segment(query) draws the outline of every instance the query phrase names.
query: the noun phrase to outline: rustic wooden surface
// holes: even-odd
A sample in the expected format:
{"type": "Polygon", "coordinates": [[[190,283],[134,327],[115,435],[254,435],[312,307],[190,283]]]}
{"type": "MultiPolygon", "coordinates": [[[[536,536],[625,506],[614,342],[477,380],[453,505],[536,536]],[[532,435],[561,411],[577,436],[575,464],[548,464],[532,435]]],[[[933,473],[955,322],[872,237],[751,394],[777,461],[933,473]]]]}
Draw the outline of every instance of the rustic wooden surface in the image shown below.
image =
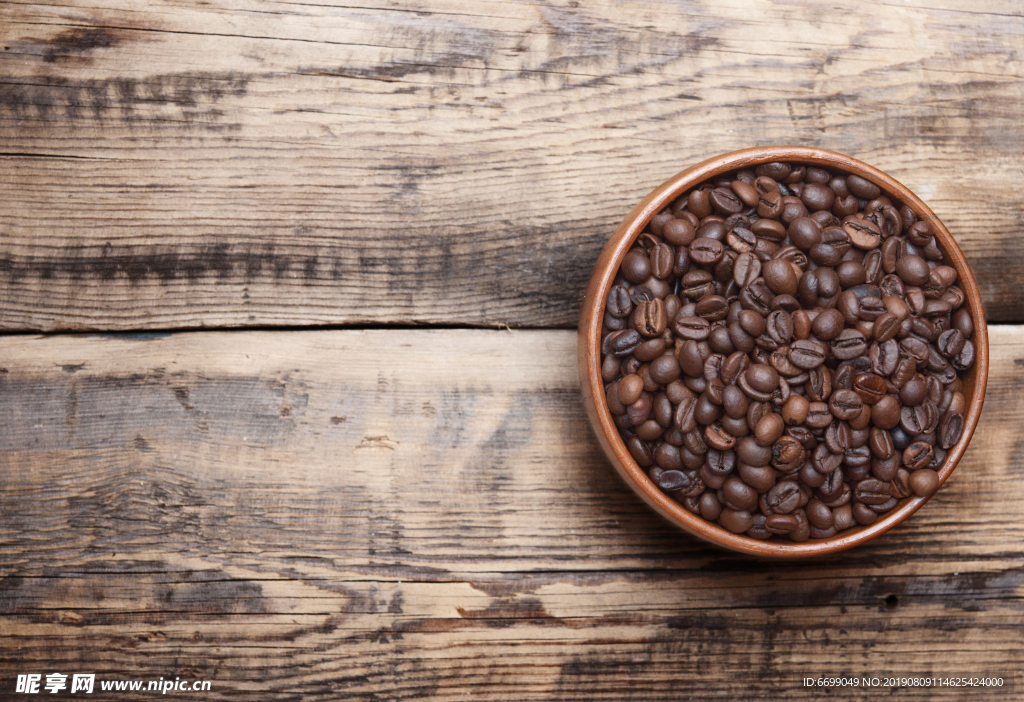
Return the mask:
{"type": "Polygon", "coordinates": [[[675,2],[559,3],[446,0],[345,4],[224,0],[139,5],[125,0],[39,5],[3,0],[0,4],[0,176],[5,212],[0,221],[0,329],[136,329],[368,323],[412,323],[573,327],[588,270],[611,230],[640,198],[668,177],[701,159],[736,148],[775,143],[814,145],[849,153],[894,175],[924,198],[955,234],[977,272],[991,321],[1024,321],[1020,187],[1024,134],[1024,16],[1011,0],[947,0],[911,5],[880,2],[675,2]]]}
{"type": "MultiPolygon", "coordinates": [[[[1,542],[18,545],[3,556],[0,662],[11,671],[76,672],[213,679],[215,698],[259,691],[260,699],[638,699],[804,697],[804,675],[1002,675],[1009,685],[1024,665],[1024,549],[1022,448],[1024,329],[996,325],[989,399],[977,438],[946,488],[904,525],[864,547],[810,563],[772,564],[732,555],[678,533],[624,487],[591,438],[577,389],[573,331],[421,331],[211,332],[148,336],[21,336],[0,340],[0,430],[5,440],[1,542]]],[[[962,691],[917,690],[899,698],[963,700],[962,691]]],[[[973,695],[978,699],[1012,699],[1004,690],[973,695]]]]}
{"type": "Polygon", "coordinates": [[[586,277],[610,231],[642,196],[675,172],[704,157],[753,144],[796,143],[841,150],[886,170],[921,195],[954,232],[973,266],[992,322],[1024,323],[1021,184],[1024,149],[1024,17],[1010,0],[938,0],[927,3],[750,1],[563,3],[438,0],[343,5],[311,2],[78,2],[38,4],[0,0],[0,331],[0,554],[0,699],[12,698],[17,673],[95,673],[103,679],[211,679],[209,699],[508,700],[965,699],[961,690],[808,690],[801,678],[822,675],[1001,675],[1004,689],[970,690],[971,699],[1008,700],[1024,696],[1024,325],[995,325],[989,398],[974,443],[947,487],[907,523],[865,547],[804,564],[769,564],[707,547],[670,528],[621,484],[589,432],[576,383],[574,326],[586,277]]]}

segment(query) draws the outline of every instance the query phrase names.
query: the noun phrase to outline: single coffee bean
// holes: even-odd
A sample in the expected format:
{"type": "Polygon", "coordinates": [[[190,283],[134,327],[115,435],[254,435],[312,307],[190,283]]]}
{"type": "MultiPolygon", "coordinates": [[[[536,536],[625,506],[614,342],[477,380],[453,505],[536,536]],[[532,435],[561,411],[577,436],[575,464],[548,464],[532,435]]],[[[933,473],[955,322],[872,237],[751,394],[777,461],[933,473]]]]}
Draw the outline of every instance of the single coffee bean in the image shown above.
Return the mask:
{"type": "Polygon", "coordinates": [[[777,371],[769,365],[765,364],[756,364],[750,366],[745,373],[745,377],[750,386],[756,390],[763,393],[770,393],[778,387],[779,383],[779,375],[777,371]]]}
{"type": "Polygon", "coordinates": [[[624,258],[620,269],[624,277],[631,282],[636,283],[642,283],[650,277],[651,273],[651,266],[650,261],[646,254],[641,250],[635,249],[627,253],[624,258]]]}
{"type": "Polygon", "coordinates": [[[948,450],[958,443],[962,435],[964,424],[963,416],[959,412],[947,411],[940,421],[938,428],[938,436],[939,444],[942,449],[948,450]]]}
{"type": "Polygon", "coordinates": [[[785,425],[783,418],[778,414],[772,413],[762,417],[754,429],[754,435],[758,444],[765,447],[771,446],[774,442],[782,436],[785,425]]]}
{"type": "Polygon", "coordinates": [[[798,270],[787,260],[776,258],[765,263],[761,270],[766,284],[776,295],[795,295],[798,289],[799,279],[798,270]]]}
{"type": "Polygon", "coordinates": [[[644,389],[644,384],[642,379],[638,375],[630,374],[618,382],[618,397],[623,406],[627,406],[631,405],[639,399],[644,389]]]}
{"type": "Polygon", "coordinates": [[[939,486],[939,479],[938,474],[933,470],[923,469],[915,471],[909,475],[909,486],[915,495],[926,498],[932,496],[937,490],[939,486]]]}
{"type": "Polygon", "coordinates": [[[901,417],[901,413],[899,404],[895,397],[891,395],[887,395],[873,405],[871,411],[871,422],[876,426],[883,429],[891,429],[899,424],[901,417]]]}
{"type": "Polygon", "coordinates": [[[878,515],[863,503],[858,502],[852,505],[852,512],[854,519],[858,524],[866,526],[873,523],[877,520],[878,515]]]}
{"type": "Polygon", "coordinates": [[[809,401],[803,396],[794,394],[786,402],[783,406],[781,412],[781,416],[786,425],[792,426],[802,424],[806,420],[809,413],[809,401]]]}
{"type": "Polygon", "coordinates": [[[825,352],[819,344],[810,340],[796,340],[790,346],[788,356],[790,361],[799,368],[806,369],[812,369],[821,365],[825,359],[825,352]]]}
{"type": "Polygon", "coordinates": [[[830,398],[828,407],[832,415],[841,420],[849,420],[858,416],[864,403],[860,396],[852,390],[841,389],[835,391],[830,398]]]}
{"type": "Polygon", "coordinates": [[[859,176],[851,174],[847,176],[846,184],[849,192],[858,197],[867,200],[878,198],[882,191],[874,184],[859,176]]]}
{"type": "Polygon", "coordinates": [[[842,331],[830,344],[833,355],[840,360],[849,360],[862,355],[867,351],[867,343],[863,334],[856,329],[851,329],[847,328],[842,331]]]}
{"type": "Polygon", "coordinates": [[[645,336],[650,337],[658,336],[664,332],[668,322],[663,301],[656,298],[652,300],[641,302],[634,311],[632,317],[633,324],[638,331],[645,336]]]}
{"type": "Polygon", "coordinates": [[[933,447],[924,441],[915,441],[906,448],[903,452],[903,464],[909,471],[915,471],[928,465],[931,461],[933,457],[933,447]]]}
{"type": "Polygon", "coordinates": [[[733,278],[737,286],[741,287],[745,287],[751,284],[761,275],[762,267],[761,262],[754,253],[740,253],[733,265],[733,278]]]}
{"type": "Polygon", "coordinates": [[[814,320],[812,324],[811,330],[817,338],[823,341],[829,341],[836,338],[843,331],[844,319],[842,314],[834,308],[831,308],[821,311],[814,320]]]}
{"type": "Polygon", "coordinates": [[[869,442],[871,453],[879,459],[890,459],[895,453],[895,449],[890,432],[876,427],[872,427],[869,442]]]}

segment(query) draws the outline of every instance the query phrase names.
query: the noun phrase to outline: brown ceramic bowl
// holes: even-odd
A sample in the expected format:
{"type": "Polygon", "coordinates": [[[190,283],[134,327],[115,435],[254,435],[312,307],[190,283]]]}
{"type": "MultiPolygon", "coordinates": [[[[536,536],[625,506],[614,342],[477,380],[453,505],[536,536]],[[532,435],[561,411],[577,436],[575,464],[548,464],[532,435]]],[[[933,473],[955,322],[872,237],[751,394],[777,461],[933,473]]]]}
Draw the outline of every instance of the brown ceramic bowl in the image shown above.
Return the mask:
{"type": "Polygon", "coordinates": [[[650,219],[678,196],[710,178],[734,170],[773,161],[784,161],[813,165],[860,176],[874,183],[895,202],[905,204],[933,226],[940,249],[957,272],[975,327],[976,360],[974,366],[962,377],[967,405],[962,439],[948,452],[946,461],[939,471],[940,487],[950,476],[965,451],[978,423],[986,390],[989,362],[987,330],[980,294],[973,275],[960,248],[937,216],[909,189],[885,173],[851,157],[821,149],[791,146],[769,146],[741,150],[710,158],[675,175],[644,198],[621,223],[600,254],[586,290],[579,323],[578,350],[579,373],[584,400],[591,424],[607,457],[629,486],[659,514],[694,536],[727,549],[763,557],[792,558],[830,554],[867,542],[901,523],[921,507],[928,498],[908,497],[870,526],[854,528],[827,539],[794,543],[773,540],[762,541],[733,533],[690,512],[659,489],[629,454],[607,407],[600,371],[600,339],[606,299],[622,260],[650,219]]]}

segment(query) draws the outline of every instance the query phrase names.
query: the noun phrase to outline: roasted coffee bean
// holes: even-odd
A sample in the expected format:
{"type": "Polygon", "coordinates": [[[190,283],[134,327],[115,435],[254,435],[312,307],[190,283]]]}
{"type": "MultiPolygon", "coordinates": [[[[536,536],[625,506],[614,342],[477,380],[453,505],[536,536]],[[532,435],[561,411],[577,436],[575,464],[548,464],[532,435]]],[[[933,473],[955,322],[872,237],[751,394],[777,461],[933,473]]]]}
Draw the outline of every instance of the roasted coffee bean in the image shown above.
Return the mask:
{"type": "Polygon", "coordinates": [[[801,442],[792,436],[783,435],[771,446],[772,456],[771,465],[782,473],[790,473],[798,469],[806,457],[806,451],[801,442]]]}
{"type": "Polygon", "coordinates": [[[621,268],[622,274],[629,281],[635,283],[641,283],[647,280],[651,274],[651,266],[649,258],[642,250],[634,249],[626,254],[622,262],[621,268]]]}
{"type": "Polygon", "coordinates": [[[771,446],[774,442],[782,436],[785,426],[784,421],[780,415],[775,413],[763,416],[754,429],[754,436],[758,444],[765,447],[771,446]]]}
{"type": "Polygon", "coordinates": [[[676,318],[672,325],[672,329],[676,336],[682,339],[700,341],[706,339],[710,333],[711,326],[707,319],[697,316],[684,316],[676,318]]]}
{"type": "Polygon", "coordinates": [[[800,490],[798,484],[791,480],[786,480],[777,483],[769,489],[765,497],[766,505],[773,514],[789,514],[795,511],[799,507],[801,496],[800,490]]]}
{"type": "Polygon", "coordinates": [[[901,417],[901,411],[899,403],[892,395],[886,395],[871,407],[871,422],[876,426],[883,429],[891,429],[899,424],[901,417]]]}
{"type": "Polygon", "coordinates": [[[841,420],[849,420],[853,419],[860,414],[864,402],[858,394],[852,390],[840,389],[834,392],[830,397],[828,406],[832,415],[841,420]]]}
{"type": "Polygon", "coordinates": [[[706,427],[705,431],[705,435],[708,445],[717,450],[727,450],[733,448],[736,443],[736,438],[723,429],[720,423],[714,422],[706,427]]]}
{"type": "Polygon", "coordinates": [[[855,520],[858,524],[866,526],[875,522],[879,516],[865,504],[859,502],[852,505],[852,513],[855,520]]]}
{"type": "Polygon", "coordinates": [[[621,286],[613,286],[608,295],[606,309],[609,314],[614,317],[621,318],[629,316],[633,309],[633,305],[629,295],[629,291],[621,286]]]}
{"type": "Polygon", "coordinates": [[[811,499],[805,508],[807,518],[811,525],[819,529],[829,529],[833,527],[833,519],[832,510],[825,506],[819,499],[811,499]]]}
{"type": "Polygon", "coordinates": [[[872,454],[879,459],[890,459],[895,453],[895,449],[890,432],[874,426],[871,430],[869,441],[869,446],[872,454]]]}
{"type": "Polygon", "coordinates": [[[661,385],[666,385],[674,381],[680,377],[681,370],[677,360],[673,355],[666,354],[660,356],[650,363],[648,372],[651,380],[661,385]]]}
{"type": "Polygon", "coordinates": [[[908,483],[910,488],[915,495],[926,498],[932,496],[937,490],[939,486],[939,477],[935,470],[923,469],[915,471],[909,475],[908,483]]]}
{"type": "Polygon", "coordinates": [[[796,366],[803,369],[812,369],[821,365],[825,359],[825,352],[819,344],[810,340],[796,340],[790,345],[788,356],[789,360],[796,366]]]}
{"type": "Polygon", "coordinates": [[[857,330],[848,328],[843,330],[839,335],[830,342],[831,351],[834,356],[841,360],[849,360],[862,355],[867,351],[867,343],[865,339],[864,334],[857,330]]]}
{"type": "Polygon", "coordinates": [[[666,315],[663,301],[659,299],[654,299],[650,301],[641,302],[634,311],[632,317],[633,324],[638,331],[645,336],[650,337],[658,336],[664,332],[668,322],[666,315]]]}
{"type": "Polygon", "coordinates": [[[786,401],[781,410],[781,416],[786,425],[792,426],[802,424],[806,420],[809,413],[809,401],[803,396],[794,394],[786,401]]]}
{"type": "Polygon", "coordinates": [[[931,445],[923,441],[916,441],[903,450],[903,464],[908,470],[913,471],[927,466],[931,461],[934,455],[934,451],[931,445]]]}
{"type": "Polygon", "coordinates": [[[609,341],[609,352],[620,358],[630,355],[643,340],[639,332],[631,329],[614,332],[612,337],[609,341]]]}
{"type": "Polygon", "coordinates": [[[959,412],[947,411],[940,421],[938,428],[938,442],[942,449],[948,450],[958,443],[962,435],[964,424],[963,416],[959,412]]]}
{"type": "Polygon", "coordinates": [[[741,287],[745,287],[751,284],[761,275],[762,267],[761,262],[754,253],[740,253],[733,265],[733,278],[737,286],[741,287]]]}

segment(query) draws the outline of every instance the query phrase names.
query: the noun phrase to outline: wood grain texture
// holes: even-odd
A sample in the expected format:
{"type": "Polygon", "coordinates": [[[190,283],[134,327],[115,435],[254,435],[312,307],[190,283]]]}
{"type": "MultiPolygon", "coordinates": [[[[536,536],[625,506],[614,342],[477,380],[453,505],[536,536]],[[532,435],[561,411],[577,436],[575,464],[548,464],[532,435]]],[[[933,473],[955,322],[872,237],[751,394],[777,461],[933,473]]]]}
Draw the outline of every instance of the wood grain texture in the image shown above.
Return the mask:
{"type": "Polygon", "coordinates": [[[974,266],[992,321],[1024,320],[1024,289],[1016,283],[1024,258],[1019,187],[1024,150],[1021,10],[1009,0],[899,4],[880,2],[688,2],[558,3],[452,0],[349,4],[232,1],[139,3],[103,0],[52,5],[0,2],[0,330],[121,329],[380,323],[427,323],[572,327],[589,270],[608,235],[637,201],[668,176],[710,155],[752,145],[795,143],[843,151],[885,170],[917,192],[949,226],[974,266]]]}
{"type": "MultiPolygon", "coordinates": [[[[971,699],[1012,700],[1024,661],[1024,462],[1024,357],[1024,328],[994,325],[988,403],[973,445],[946,487],[908,522],[870,544],[832,557],[792,564],[761,562],[710,548],[670,528],[619,482],[586,425],[574,365],[575,335],[568,331],[398,331],[239,332],[0,338],[0,543],[0,690],[7,695],[16,673],[95,672],[101,677],[211,679],[210,699],[494,700],[878,699],[880,690],[810,691],[801,686],[804,675],[1002,675],[1015,690],[971,690],[971,699]]],[[[962,690],[899,690],[898,699],[959,700],[962,690]]]]}

